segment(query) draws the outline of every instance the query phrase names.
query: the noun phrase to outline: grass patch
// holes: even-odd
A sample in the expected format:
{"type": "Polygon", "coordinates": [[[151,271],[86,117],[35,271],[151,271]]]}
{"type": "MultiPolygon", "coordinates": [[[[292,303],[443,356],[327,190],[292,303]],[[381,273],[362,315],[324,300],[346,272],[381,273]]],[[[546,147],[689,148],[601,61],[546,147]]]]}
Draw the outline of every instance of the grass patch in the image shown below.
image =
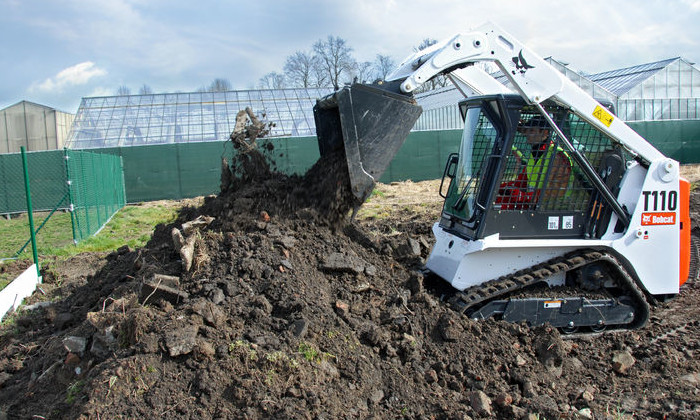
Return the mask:
{"type": "MultiPolygon", "coordinates": [[[[37,249],[40,257],[45,256],[67,257],[86,252],[93,252],[112,251],[124,245],[136,248],[144,246],[150,238],[156,225],[160,223],[169,223],[175,220],[178,211],[182,206],[178,203],[164,201],[139,205],[129,205],[118,211],[102,230],[96,235],[82,241],[77,245],[73,244],[72,228],[70,214],[61,212],[54,213],[37,235],[37,249]]],[[[0,218],[0,237],[4,238],[0,243],[0,258],[9,258],[14,257],[16,253],[29,238],[28,219],[26,215],[20,215],[9,220],[0,218]]],[[[35,213],[35,229],[41,224],[48,213],[35,213]]],[[[31,245],[30,244],[18,258],[22,259],[31,259],[31,245]]]]}
{"type": "MultiPolygon", "coordinates": [[[[72,245],[73,241],[70,214],[62,212],[55,212],[42,228],[37,236],[37,249],[40,254],[46,253],[52,249],[72,245]]],[[[12,258],[29,239],[29,222],[26,214],[13,216],[11,219],[0,219],[0,235],[3,239],[0,243],[0,258],[12,258]]],[[[34,220],[35,230],[39,227],[49,214],[48,212],[36,212],[34,215],[34,220]]],[[[27,245],[20,257],[31,258],[31,245],[27,245]]]]}
{"type": "Polygon", "coordinates": [[[251,343],[243,340],[237,340],[229,344],[229,353],[238,352],[240,349],[243,353],[249,360],[254,361],[258,359],[257,351],[252,347],[251,343]]]}
{"type": "Polygon", "coordinates": [[[67,387],[65,402],[71,406],[82,393],[85,382],[84,380],[78,380],[67,387]]]}
{"type": "Polygon", "coordinates": [[[386,196],[386,194],[382,191],[379,190],[375,188],[372,192],[369,198],[368,197],[368,201],[376,197],[385,198],[386,196]]]}
{"type": "Polygon", "coordinates": [[[167,224],[175,220],[180,206],[159,202],[160,204],[137,205],[127,206],[120,210],[98,234],[82,241],[76,246],[62,247],[54,250],[53,256],[70,256],[85,252],[92,252],[111,251],[125,245],[135,248],[143,247],[150,239],[156,225],[163,223],[167,224]]]}
{"type": "Polygon", "coordinates": [[[320,359],[318,350],[309,344],[302,341],[299,345],[298,350],[306,360],[312,362],[316,361],[320,359]]]}
{"type": "Polygon", "coordinates": [[[310,344],[305,342],[301,342],[298,347],[298,351],[307,361],[315,363],[319,363],[322,361],[327,361],[331,359],[335,359],[335,356],[329,353],[320,351],[310,344]]]}
{"type": "Polygon", "coordinates": [[[1,290],[6,286],[13,280],[14,280],[14,274],[3,273],[1,274],[0,275],[0,290],[1,290]]]}

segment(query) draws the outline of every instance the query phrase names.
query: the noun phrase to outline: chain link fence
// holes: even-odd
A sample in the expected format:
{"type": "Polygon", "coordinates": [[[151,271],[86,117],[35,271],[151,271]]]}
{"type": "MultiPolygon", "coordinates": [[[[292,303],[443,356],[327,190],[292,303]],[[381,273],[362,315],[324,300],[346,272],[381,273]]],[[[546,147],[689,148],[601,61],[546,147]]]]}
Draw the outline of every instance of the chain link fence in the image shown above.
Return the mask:
{"type": "Polygon", "coordinates": [[[71,207],[72,222],[74,242],[76,243],[98,232],[126,202],[122,158],[117,155],[80,151],[66,150],[65,155],[67,183],[69,187],[68,191],[71,207]]]}
{"type": "MultiPolygon", "coordinates": [[[[67,234],[76,243],[98,232],[125,203],[125,195],[122,157],[113,154],[66,150],[26,152],[28,175],[34,214],[40,213],[35,226],[38,240],[42,235],[42,229],[47,232],[56,227],[47,221],[58,211],[62,210],[70,213],[70,223],[61,223],[61,229],[68,230],[67,234]]],[[[23,166],[21,154],[0,154],[0,214],[7,219],[14,219],[27,212],[27,203],[25,190],[23,166]]],[[[18,250],[14,256],[19,255],[27,246],[28,242],[18,250]]],[[[11,238],[4,238],[9,242],[11,238]]],[[[30,236],[28,232],[25,238],[30,236]]]]}
{"type": "MultiPolygon", "coordinates": [[[[30,184],[32,195],[34,211],[49,211],[57,207],[68,190],[65,177],[64,152],[60,150],[41,152],[27,152],[27,159],[30,172],[30,184]]],[[[24,184],[22,159],[20,153],[0,154],[0,214],[6,215],[26,212],[26,200],[24,184]]],[[[61,207],[68,208],[69,203],[64,202],[61,207]]]]}

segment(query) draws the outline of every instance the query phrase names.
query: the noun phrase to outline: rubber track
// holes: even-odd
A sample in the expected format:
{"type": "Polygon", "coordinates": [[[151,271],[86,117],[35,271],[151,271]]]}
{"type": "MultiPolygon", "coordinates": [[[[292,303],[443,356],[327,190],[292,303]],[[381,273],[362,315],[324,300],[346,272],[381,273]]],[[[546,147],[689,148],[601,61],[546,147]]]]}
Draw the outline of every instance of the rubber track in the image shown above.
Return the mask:
{"type": "Polygon", "coordinates": [[[614,280],[617,285],[627,291],[627,295],[634,300],[635,312],[634,321],[624,326],[630,329],[639,328],[646,324],[649,317],[650,308],[643,291],[639,288],[634,280],[623,268],[619,261],[612,255],[603,251],[591,250],[579,250],[520,271],[508,276],[501,277],[464,290],[455,294],[450,301],[453,308],[461,313],[471,313],[487,302],[543,281],[550,277],[561,273],[575,270],[595,262],[603,262],[608,266],[609,272],[615,276],[614,280]]]}

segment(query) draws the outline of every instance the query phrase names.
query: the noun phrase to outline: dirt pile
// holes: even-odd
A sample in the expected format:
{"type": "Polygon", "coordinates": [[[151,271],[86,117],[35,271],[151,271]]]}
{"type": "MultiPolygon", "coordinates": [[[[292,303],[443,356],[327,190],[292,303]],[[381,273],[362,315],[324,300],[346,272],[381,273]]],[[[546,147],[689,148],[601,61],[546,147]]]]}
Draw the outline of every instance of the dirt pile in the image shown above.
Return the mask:
{"type": "Polygon", "coordinates": [[[236,223],[234,216],[242,214],[256,214],[263,211],[272,216],[281,216],[285,218],[296,217],[304,219],[313,219],[317,222],[335,228],[342,227],[350,209],[360,205],[351,192],[346,160],[342,149],[322,156],[303,176],[287,175],[274,171],[273,145],[262,139],[269,129],[262,123],[248,109],[238,114],[236,127],[230,137],[237,153],[233,157],[230,165],[225,160],[222,165],[221,192],[218,200],[209,201],[209,206],[203,211],[221,215],[219,226],[225,228],[226,223],[236,223]]]}
{"type": "MultiPolygon", "coordinates": [[[[25,312],[0,338],[0,409],[10,418],[282,418],[528,418],[624,418],[633,414],[645,418],[696,418],[700,413],[700,326],[697,301],[700,291],[698,283],[689,283],[677,299],[654,308],[649,326],[640,331],[609,333],[594,337],[563,337],[555,330],[488,321],[478,323],[461,317],[440,301],[442,284],[415,271],[430,247],[429,228],[434,219],[407,219],[408,214],[364,224],[344,220],[353,202],[333,168],[342,161],[324,161],[304,177],[285,177],[270,171],[253,180],[232,176],[220,196],[207,198],[202,207],[186,209],[172,226],[159,226],[145,249],[124,248],[100,260],[101,267],[84,276],[62,277],[63,267],[45,267],[46,279],[63,298],[25,312]]],[[[87,260],[82,263],[94,268],[97,261],[87,260]]]]}

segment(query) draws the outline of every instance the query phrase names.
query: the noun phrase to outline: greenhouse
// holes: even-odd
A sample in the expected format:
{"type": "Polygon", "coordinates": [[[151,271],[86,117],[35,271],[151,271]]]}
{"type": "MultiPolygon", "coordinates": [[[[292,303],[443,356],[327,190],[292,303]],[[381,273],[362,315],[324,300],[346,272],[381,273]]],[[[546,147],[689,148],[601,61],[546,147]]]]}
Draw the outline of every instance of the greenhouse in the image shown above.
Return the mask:
{"type": "MultiPolygon", "coordinates": [[[[175,93],[83,98],[66,146],[77,149],[222,141],[227,139],[233,129],[236,114],[249,106],[262,120],[273,124],[269,136],[278,138],[311,137],[316,135],[313,108],[317,99],[332,93],[332,88],[298,88],[292,89],[175,93]]],[[[594,98],[611,102],[621,118],[628,121],[700,119],[698,105],[700,98],[700,71],[690,62],[680,57],[597,74],[587,74],[550,57],[547,61],[594,98]]],[[[416,95],[416,100],[423,108],[423,114],[415,124],[413,131],[448,130],[461,129],[463,124],[456,104],[463,97],[453,85],[416,95]]],[[[497,72],[492,76],[508,86],[507,78],[497,72]]]]}
{"type": "Polygon", "coordinates": [[[700,71],[690,62],[680,57],[669,59],[621,69],[589,75],[591,80],[616,95],[616,107],[618,115],[626,121],[679,120],[700,119],[700,71]]]}
{"type": "Polygon", "coordinates": [[[22,101],[0,110],[0,153],[18,153],[23,145],[27,151],[55,150],[63,147],[67,139],[75,115],[63,112],[50,107],[26,101],[22,101]]]}
{"type": "MultiPolygon", "coordinates": [[[[546,61],[591,96],[598,100],[608,101],[614,105],[618,116],[626,121],[692,120],[700,119],[700,71],[691,62],[679,57],[596,74],[589,74],[575,69],[568,64],[548,57],[546,61]]],[[[424,108],[424,112],[414,128],[422,130],[453,129],[461,129],[462,123],[458,111],[457,102],[461,95],[455,87],[451,86],[424,94],[426,106],[417,98],[424,108]]],[[[500,72],[496,72],[491,75],[504,85],[509,86],[507,78],[500,72]]]]}
{"type": "Polygon", "coordinates": [[[136,95],[86,98],[82,100],[68,144],[72,148],[94,148],[218,141],[227,140],[234,126],[236,114],[249,106],[258,117],[265,121],[274,123],[270,131],[270,136],[279,137],[315,136],[313,109],[316,99],[332,92],[330,88],[301,88],[299,89],[257,90],[136,95]]]}

